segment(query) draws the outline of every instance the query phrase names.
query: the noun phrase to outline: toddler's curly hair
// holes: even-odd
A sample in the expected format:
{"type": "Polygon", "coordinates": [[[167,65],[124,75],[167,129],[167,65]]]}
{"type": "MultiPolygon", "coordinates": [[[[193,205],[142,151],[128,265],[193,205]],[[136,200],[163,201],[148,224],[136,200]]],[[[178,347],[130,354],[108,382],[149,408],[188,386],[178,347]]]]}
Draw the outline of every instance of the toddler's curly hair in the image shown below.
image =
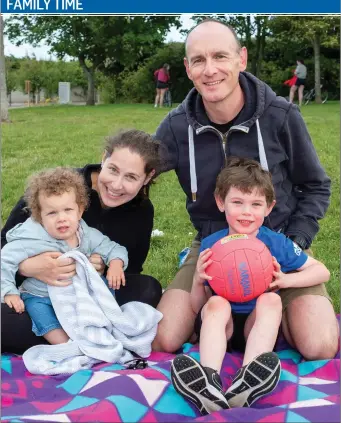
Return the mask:
{"type": "Polygon", "coordinates": [[[48,197],[55,195],[59,196],[65,193],[74,190],[77,204],[80,208],[86,209],[89,200],[87,189],[84,178],[79,172],[71,168],[61,167],[56,167],[58,168],[47,169],[34,174],[29,177],[27,181],[24,197],[28,208],[30,209],[32,218],[41,224],[41,206],[39,200],[39,194],[42,193],[48,197]]]}

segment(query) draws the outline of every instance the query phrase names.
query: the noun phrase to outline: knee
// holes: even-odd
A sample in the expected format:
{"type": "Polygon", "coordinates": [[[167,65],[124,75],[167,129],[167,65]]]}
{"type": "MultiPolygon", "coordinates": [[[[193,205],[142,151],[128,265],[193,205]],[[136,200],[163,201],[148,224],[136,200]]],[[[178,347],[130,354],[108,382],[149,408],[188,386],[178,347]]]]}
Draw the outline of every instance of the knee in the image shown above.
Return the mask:
{"type": "Polygon", "coordinates": [[[333,359],[336,355],[338,351],[339,347],[339,336],[338,331],[333,331],[327,330],[322,333],[314,335],[314,339],[308,340],[306,338],[304,343],[298,345],[298,349],[304,358],[309,361],[322,360],[333,359]]]}
{"type": "Polygon", "coordinates": [[[282,304],[281,299],[279,295],[275,293],[269,292],[270,293],[265,293],[261,295],[257,298],[256,307],[259,309],[265,309],[269,311],[276,311],[281,314],[282,312],[282,304]]]}
{"type": "Polygon", "coordinates": [[[204,317],[215,315],[215,316],[219,315],[219,318],[225,317],[229,317],[231,313],[231,307],[229,302],[225,299],[219,296],[212,296],[208,301],[204,307],[203,311],[204,313],[204,317]]]}
{"type": "Polygon", "coordinates": [[[139,301],[150,305],[155,308],[156,308],[159,303],[161,299],[162,293],[162,287],[159,281],[153,277],[151,276],[143,275],[139,275],[144,277],[143,285],[144,287],[143,291],[141,293],[141,297],[139,301]]]}

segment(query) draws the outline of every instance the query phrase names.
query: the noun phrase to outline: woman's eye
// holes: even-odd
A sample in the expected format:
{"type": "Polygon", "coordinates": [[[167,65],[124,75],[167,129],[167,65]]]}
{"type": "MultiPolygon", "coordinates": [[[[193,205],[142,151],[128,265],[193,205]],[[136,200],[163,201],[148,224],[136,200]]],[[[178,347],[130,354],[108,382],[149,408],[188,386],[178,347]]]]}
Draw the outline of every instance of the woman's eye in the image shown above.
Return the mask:
{"type": "Polygon", "coordinates": [[[131,175],[127,175],[126,178],[130,181],[136,181],[136,178],[135,177],[131,175]]]}

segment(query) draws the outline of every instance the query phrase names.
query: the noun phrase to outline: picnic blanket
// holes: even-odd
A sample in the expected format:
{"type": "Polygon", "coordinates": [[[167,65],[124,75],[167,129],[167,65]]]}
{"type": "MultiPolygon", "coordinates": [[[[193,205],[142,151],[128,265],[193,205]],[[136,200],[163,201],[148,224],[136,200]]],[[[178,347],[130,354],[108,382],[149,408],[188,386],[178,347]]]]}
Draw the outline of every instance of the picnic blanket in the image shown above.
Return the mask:
{"type": "MultiPolygon", "coordinates": [[[[26,370],[21,357],[7,354],[2,355],[2,421],[7,422],[133,422],[294,422],[340,422],[340,353],[333,360],[326,360],[307,362],[280,337],[276,346],[282,365],[281,379],[275,391],[259,400],[250,408],[243,408],[224,410],[201,418],[195,407],[183,399],[174,389],[170,380],[170,364],[175,355],[163,353],[152,353],[148,361],[149,367],[142,370],[127,370],[122,365],[104,363],[95,365],[92,369],[83,369],[70,376],[63,375],[53,376],[33,375],[26,370]]],[[[238,353],[226,353],[221,374],[225,388],[229,386],[236,371],[242,363],[242,355],[238,353]]],[[[183,351],[199,359],[198,345],[184,344],[183,351]]]]}
{"type": "Polygon", "coordinates": [[[100,362],[118,363],[122,364],[134,358],[132,352],[142,357],[148,357],[151,352],[151,344],[155,337],[158,323],[162,318],[162,314],[150,305],[135,301],[119,306],[106,285],[98,274],[85,255],[78,251],[73,250],[64,254],[64,257],[72,257],[76,263],[76,274],[72,279],[72,284],[66,287],[48,286],[49,295],[58,319],[63,328],[70,338],[69,342],[57,345],[39,345],[31,347],[23,355],[24,364],[31,373],[49,375],[70,374],[82,369],[91,368],[93,364],[100,362]]]}

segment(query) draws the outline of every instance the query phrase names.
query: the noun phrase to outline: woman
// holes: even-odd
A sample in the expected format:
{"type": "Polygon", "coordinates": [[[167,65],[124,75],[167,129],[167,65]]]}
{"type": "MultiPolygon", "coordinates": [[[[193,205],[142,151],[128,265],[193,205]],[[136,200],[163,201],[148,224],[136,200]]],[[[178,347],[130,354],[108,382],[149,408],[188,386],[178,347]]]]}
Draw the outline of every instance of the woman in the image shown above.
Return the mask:
{"type": "Polygon", "coordinates": [[[154,76],[156,80],[156,92],[155,103],[154,107],[158,107],[158,103],[163,108],[164,96],[168,88],[168,83],[170,78],[169,74],[169,70],[170,68],[169,64],[165,63],[162,68],[159,69],[154,72],[154,76]]]}
{"type": "MultiPolygon", "coordinates": [[[[89,226],[96,228],[111,239],[128,248],[129,262],[126,272],[126,285],[115,291],[118,304],[122,305],[130,301],[140,301],[156,307],[162,295],[161,284],[153,277],[141,274],[143,265],[148,253],[153,225],[154,209],[148,195],[150,186],[160,170],[159,143],[146,133],[138,130],[129,130],[107,138],[101,164],[89,164],[78,170],[84,177],[87,185],[90,202],[88,209],[83,213],[83,218],[89,226]]],[[[19,267],[20,275],[17,279],[17,285],[21,284],[23,277],[34,277],[50,285],[64,286],[69,284],[68,280],[75,274],[75,264],[69,259],[56,260],[62,254],[54,252],[48,252],[23,261],[19,267]]],[[[5,304],[1,304],[2,352],[9,352],[21,354],[30,347],[45,342],[44,338],[35,336],[32,331],[31,321],[27,313],[18,314],[5,304]]],[[[1,233],[2,247],[6,244],[6,233],[17,224],[25,221],[30,215],[22,198],[12,211],[1,233]]],[[[100,274],[105,272],[103,261],[99,256],[93,255],[89,259],[100,274]]]]}
{"type": "Polygon", "coordinates": [[[298,88],[298,94],[299,104],[300,108],[302,106],[303,98],[304,88],[306,81],[307,73],[307,69],[302,59],[298,59],[297,62],[297,66],[295,70],[294,74],[297,78],[294,85],[292,85],[290,90],[289,97],[289,101],[292,103],[294,100],[295,93],[298,88]]]}

